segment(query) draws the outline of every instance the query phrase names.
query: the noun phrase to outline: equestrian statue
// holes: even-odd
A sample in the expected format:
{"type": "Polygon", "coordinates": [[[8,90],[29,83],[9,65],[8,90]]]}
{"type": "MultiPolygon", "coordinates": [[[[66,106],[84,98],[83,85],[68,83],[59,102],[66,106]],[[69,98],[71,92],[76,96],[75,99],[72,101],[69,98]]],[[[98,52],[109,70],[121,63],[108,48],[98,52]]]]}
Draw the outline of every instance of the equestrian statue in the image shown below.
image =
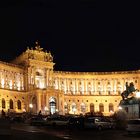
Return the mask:
{"type": "Polygon", "coordinates": [[[130,94],[134,94],[132,93],[136,91],[136,90],[132,81],[128,86],[128,82],[126,82],[126,90],[121,93],[122,98],[123,100],[127,99],[130,94]]]}

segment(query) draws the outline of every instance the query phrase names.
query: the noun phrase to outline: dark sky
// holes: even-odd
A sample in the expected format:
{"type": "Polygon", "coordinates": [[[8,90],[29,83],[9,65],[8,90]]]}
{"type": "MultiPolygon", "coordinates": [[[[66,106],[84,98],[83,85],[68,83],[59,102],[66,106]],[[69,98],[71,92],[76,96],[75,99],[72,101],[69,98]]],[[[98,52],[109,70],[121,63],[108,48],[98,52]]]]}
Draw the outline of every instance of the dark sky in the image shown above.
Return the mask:
{"type": "Polygon", "coordinates": [[[9,61],[13,59],[21,53],[26,50],[27,46],[33,47],[36,40],[39,40],[41,46],[46,50],[51,51],[54,56],[55,70],[72,71],[109,71],[132,70],[140,69],[140,50],[139,52],[140,44],[140,17],[139,4],[132,1],[127,1],[123,2],[121,1],[117,1],[81,0],[77,1],[63,0],[35,0],[21,1],[19,2],[14,0],[11,2],[6,1],[0,4],[0,35],[1,33],[0,42],[0,59],[5,61],[9,61]]]}

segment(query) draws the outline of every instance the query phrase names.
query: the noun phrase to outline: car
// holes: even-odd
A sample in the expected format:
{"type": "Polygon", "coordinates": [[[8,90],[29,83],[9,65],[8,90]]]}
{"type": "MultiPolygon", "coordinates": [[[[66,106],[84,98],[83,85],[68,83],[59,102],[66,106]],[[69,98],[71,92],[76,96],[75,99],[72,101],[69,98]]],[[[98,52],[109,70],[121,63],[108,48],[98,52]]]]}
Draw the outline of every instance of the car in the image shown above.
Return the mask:
{"type": "Polygon", "coordinates": [[[14,116],[10,118],[10,122],[13,123],[23,123],[24,121],[23,117],[19,116],[14,116]]]}
{"type": "Polygon", "coordinates": [[[132,120],[128,120],[127,123],[127,128],[126,129],[128,133],[140,133],[140,119],[130,119],[132,120]]]}
{"type": "Polygon", "coordinates": [[[46,122],[43,118],[39,117],[34,117],[30,118],[28,121],[27,119],[27,123],[28,123],[33,126],[41,126],[45,125],[45,121],[46,122]]]}
{"type": "Polygon", "coordinates": [[[111,129],[112,127],[112,123],[110,121],[106,121],[104,118],[100,117],[89,117],[85,118],[84,124],[84,128],[95,129],[101,130],[104,129],[111,129]]]}
{"type": "Polygon", "coordinates": [[[58,117],[53,117],[47,118],[46,123],[44,124],[49,125],[50,125],[54,127],[57,126],[68,126],[69,121],[69,117],[61,116],[56,116],[58,117]]]}
{"type": "Polygon", "coordinates": [[[68,126],[69,129],[83,129],[84,127],[84,117],[78,116],[79,117],[76,116],[74,117],[72,117],[69,119],[68,126]]]}

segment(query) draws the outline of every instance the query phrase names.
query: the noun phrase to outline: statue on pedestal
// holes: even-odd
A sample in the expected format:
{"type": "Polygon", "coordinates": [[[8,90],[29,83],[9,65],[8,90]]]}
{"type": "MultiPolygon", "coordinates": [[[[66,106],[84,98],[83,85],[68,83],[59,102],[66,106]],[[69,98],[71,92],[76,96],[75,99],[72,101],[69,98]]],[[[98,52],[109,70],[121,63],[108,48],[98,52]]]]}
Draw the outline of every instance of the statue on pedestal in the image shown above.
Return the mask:
{"type": "Polygon", "coordinates": [[[128,98],[129,94],[130,94],[136,91],[135,87],[134,86],[133,82],[131,82],[128,86],[128,82],[126,82],[126,90],[121,93],[122,99],[124,100],[128,98]]]}
{"type": "Polygon", "coordinates": [[[35,49],[40,52],[44,49],[42,48],[40,48],[40,46],[37,40],[35,43],[36,44],[35,49]]]}

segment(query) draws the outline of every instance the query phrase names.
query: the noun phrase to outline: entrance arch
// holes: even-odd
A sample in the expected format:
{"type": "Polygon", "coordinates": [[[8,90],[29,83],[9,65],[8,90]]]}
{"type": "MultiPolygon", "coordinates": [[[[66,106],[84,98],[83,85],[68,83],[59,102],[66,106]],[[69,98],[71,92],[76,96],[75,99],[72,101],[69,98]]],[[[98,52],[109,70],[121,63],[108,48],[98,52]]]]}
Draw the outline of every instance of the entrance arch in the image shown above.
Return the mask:
{"type": "Polygon", "coordinates": [[[102,112],[100,113],[104,112],[104,106],[101,102],[99,105],[99,112],[102,112]]]}
{"type": "Polygon", "coordinates": [[[92,112],[93,114],[94,110],[94,104],[92,102],[90,105],[90,112],[92,112]]]}
{"type": "Polygon", "coordinates": [[[81,103],[80,107],[81,109],[81,113],[84,114],[85,114],[86,110],[86,104],[85,103],[81,103]]]}
{"type": "Polygon", "coordinates": [[[30,107],[30,112],[33,113],[37,113],[37,97],[34,95],[31,97],[30,104],[32,104],[32,107],[30,107]]]}
{"type": "Polygon", "coordinates": [[[56,113],[56,98],[52,97],[50,97],[49,102],[50,113],[52,114],[56,113]]]}

